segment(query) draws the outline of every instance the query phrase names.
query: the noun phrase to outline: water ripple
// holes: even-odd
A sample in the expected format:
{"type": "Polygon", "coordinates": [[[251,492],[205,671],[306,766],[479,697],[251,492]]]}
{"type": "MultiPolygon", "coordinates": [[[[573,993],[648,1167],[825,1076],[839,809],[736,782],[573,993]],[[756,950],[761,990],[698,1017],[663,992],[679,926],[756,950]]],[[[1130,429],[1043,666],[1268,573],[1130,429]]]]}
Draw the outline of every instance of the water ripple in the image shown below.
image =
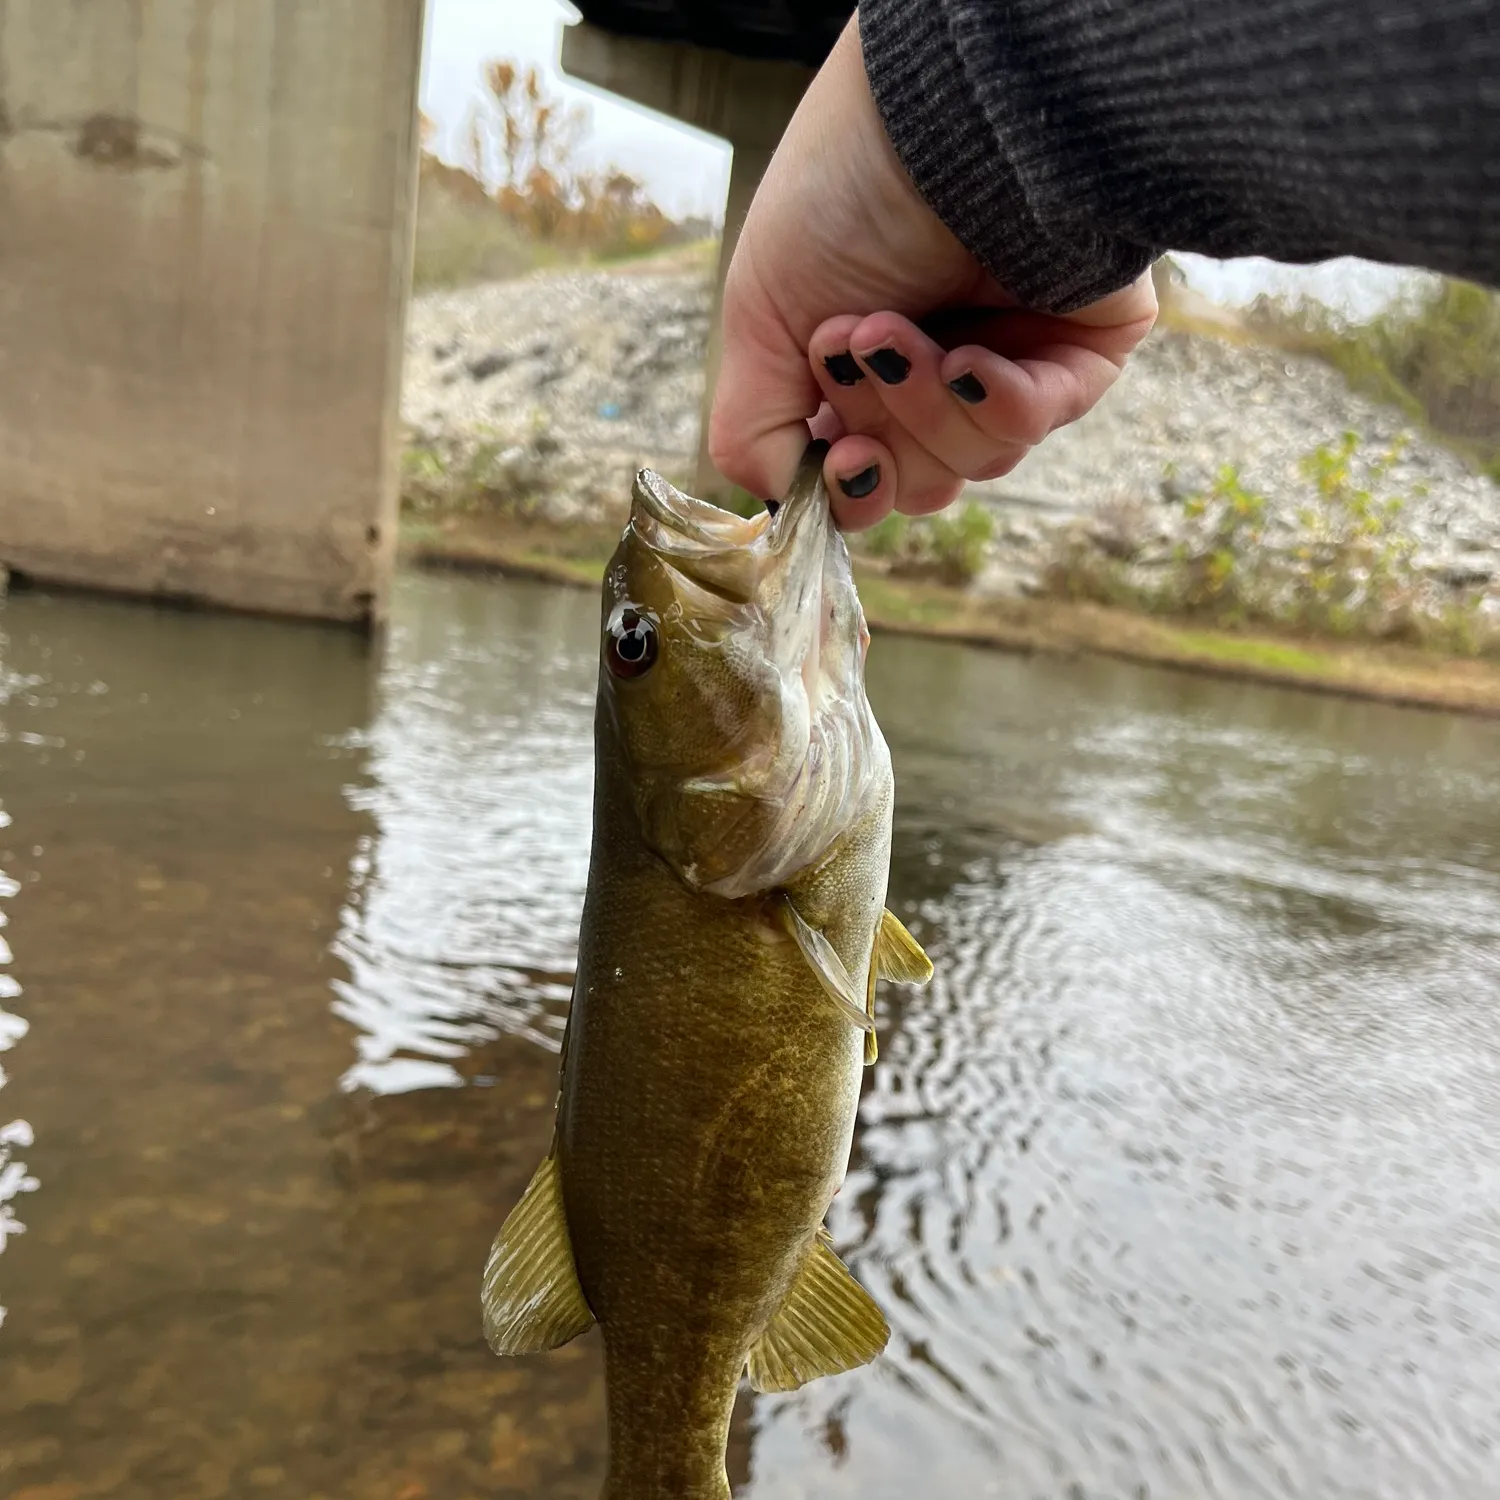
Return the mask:
{"type": "Polygon", "coordinates": [[[338,990],[335,1010],[355,1027],[358,1058],[343,1083],[386,1092],[462,1082],[457,1064],[478,1044],[503,1033],[522,1035],[554,1050],[559,1047],[576,957],[577,925],[587,871],[592,776],[591,723],[596,650],[595,622],[576,594],[519,589],[475,592],[471,612],[439,632],[418,616],[394,633],[384,676],[382,709],[369,738],[369,781],[350,795],[373,815],[380,831],[359,872],[337,949],[351,971],[338,990]]]}
{"type": "MultiPolygon", "coordinates": [[[[1041,664],[886,639],[872,656],[872,695],[892,743],[900,788],[891,894],[938,966],[930,988],[881,994],[881,1057],[866,1090],[851,1171],[829,1221],[842,1250],[891,1318],[891,1349],[869,1369],[755,1404],[752,1497],[939,1494],[1149,1500],[1317,1495],[1323,1500],[1481,1500],[1499,1495],[1492,1371],[1500,1366],[1500,1176],[1492,1151],[1500,1110],[1500,840],[1492,773],[1500,738],[1488,727],[1094,664],[1041,664]]],[[[335,1001],[356,1042],[344,1085],[391,1093],[467,1082],[489,1039],[506,1033],[555,1049],[566,1008],[587,859],[594,640],[592,601],[540,589],[459,587],[410,580],[357,801],[378,827],[357,861],[339,949],[350,970],[335,1001]]]]}
{"type": "MultiPolygon", "coordinates": [[[[37,1190],[39,1182],[15,1152],[34,1146],[34,1133],[28,1121],[19,1118],[0,1125],[0,1254],[11,1238],[26,1231],[17,1211],[19,1195],[37,1190]]],[[[0,908],[0,1002],[12,1002],[22,994],[21,986],[8,970],[14,958],[3,933],[8,921],[7,912],[0,908]]],[[[29,1030],[26,1019],[0,1004],[0,1055],[10,1052],[29,1030]]],[[[18,687],[35,685],[36,680],[8,673],[0,663],[0,707],[7,702],[11,692],[18,687]]],[[[0,901],[15,897],[20,886],[0,869],[0,901]]],[[[0,808],[0,830],[10,826],[11,816],[0,808]]],[[[0,1090],[9,1082],[6,1070],[0,1065],[0,1090]]],[[[6,1306],[0,1300],[0,1328],[6,1320],[6,1306]]],[[[6,643],[0,634],[0,647],[6,643]]]]}
{"type": "MultiPolygon", "coordinates": [[[[1023,759],[1027,785],[1052,778],[1060,805],[1081,829],[974,860],[965,840],[930,863],[923,809],[905,811],[895,884],[930,890],[913,922],[938,968],[929,990],[888,996],[880,1063],[864,1102],[854,1165],[832,1220],[841,1247],[891,1319],[891,1348],[874,1368],[760,1407],[753,1493],[779,1496],[925,1492],[1074,1497],[1495,1496],[1493,1370],[1500,1366],[1500,1179],[1491,1148],[1500,1114],[1500,886],[1496,861],[1465,856],[1495,847],[1496,820],[1477,780],[1334,743],[1310,758],[1292,735],[1153,712],[1146,694],[1127,714],[1097,703],[1029,701],[1025,717],[1064,726],[1023,759]],[[1445,828],[1412,822],[1388,784],[1414,777],[1440,780],[1455,797],[1445,828]],[[822,1437],[835,1410],[841,1437],[837,1456],[822,1437]],[[1325,793],[1343,808],[1334,821],[1316,816],[1325,793]],[[1351,797],[1344,776],[1364,777],[1366,800],[1351,797]]],[[[977,828],[1010,797],[971,773],[965,823],[977,828]]],[[[998,687],[981,699],[1000,720],[1014,714],[998,687]]]]}

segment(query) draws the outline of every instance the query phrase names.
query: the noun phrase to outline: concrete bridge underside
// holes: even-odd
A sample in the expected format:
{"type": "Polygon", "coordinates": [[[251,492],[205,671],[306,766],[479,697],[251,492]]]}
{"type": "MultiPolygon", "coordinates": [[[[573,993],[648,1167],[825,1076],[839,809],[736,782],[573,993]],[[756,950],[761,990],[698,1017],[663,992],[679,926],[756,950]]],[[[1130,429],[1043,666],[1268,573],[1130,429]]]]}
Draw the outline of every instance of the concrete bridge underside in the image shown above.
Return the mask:
{"type": "Polygon", "coordinates": [[[0,7],[0,563],[34,578],[253,610],[361,622],[380,612],[394,548],[397,400],[415,187],[414,142],[424,0],[10,0],[0,7]]]}
{"type": "MultiPolygon", "coordinates": [[[[27,578],[248,610],[366,624],[382,616],[395,552],[400,371],[415,214],[418,88],[425,0],[0,0],[0,565],[27,578]]],[[[795,49],[778,58],[759,32],[750,58],[680,40],[640,39],[583,24],[566,32],[563,65],[571,74],[727,138],[735,148],[724,261],[753,188],[812,71],[795,49]]],[[[712,3],[686,9],[696,26],[715,12],[712,3]]]]}

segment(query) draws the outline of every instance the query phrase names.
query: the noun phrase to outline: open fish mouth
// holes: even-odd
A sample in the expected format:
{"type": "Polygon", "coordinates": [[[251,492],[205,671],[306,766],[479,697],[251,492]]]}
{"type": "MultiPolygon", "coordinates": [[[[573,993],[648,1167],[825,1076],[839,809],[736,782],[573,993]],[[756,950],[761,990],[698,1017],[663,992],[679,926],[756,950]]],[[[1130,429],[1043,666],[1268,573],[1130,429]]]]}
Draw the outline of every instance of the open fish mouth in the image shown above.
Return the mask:
{"type": "Polygon", "coordinates": [[[772,521],[769,512],[747,519],[681,491],[654,471],[644,468],[635,477],[633,519],[639,530],[645,522],[646,539],[655,547],[659,534],[661,541],[676,547],[716,547],[752,545],[772,521]]]}
{"type": "MultiPolygon", "coordinates": [[[[820,442],[810,445],[788,496],[774,508],[746,518],[682,491],[654,471],[643,469],[637,473],[632,494],[631,525],[638,538],[679,577],[734,604],[773,604],[765,595],[773,574],[782,574],[799,585],[798,607],[806,607],[821,577],[823,556],[835,529],[820,484],[822,458],[828,444],[820,442]]],[[[785,590],[775,588],[777,608],[785,590]]]]}
{"type": "Polygon", "coordinates": [[[630,526],[643,544],[680,579],[736,605],[753,604],[764,565],[764,539],[770,534],[772,518],[768,513],[746,519],[681,491],[652,470],[640,470],[635,479],[630,526]]]}

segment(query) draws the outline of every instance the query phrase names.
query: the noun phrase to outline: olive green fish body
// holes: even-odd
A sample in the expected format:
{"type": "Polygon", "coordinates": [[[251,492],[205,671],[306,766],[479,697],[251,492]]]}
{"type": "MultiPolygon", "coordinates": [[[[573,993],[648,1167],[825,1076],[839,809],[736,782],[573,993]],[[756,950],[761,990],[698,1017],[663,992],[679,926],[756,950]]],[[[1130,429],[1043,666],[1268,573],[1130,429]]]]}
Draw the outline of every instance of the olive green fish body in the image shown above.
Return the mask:
{"type": "MultiPolygon", "coordinates": [[[[733,901],[690,891],[628,834],[596,843],[559,1117],[558,1156],[576,1267],[586,1300],[602,1328],[607,1362],[612,1500],[716,1500],[728,1494],[722,1460],[732,1404],[753,1345],[784,1301],[846,1169],[863,1071],[864,1034],[826,1002],[800,951],[756,897],[733,901]]],[[[883,882],[864,920],[851,924],[842,956],[853,971],[863,972],[883,899],[883,882]]],[[[889,820],[881,820],[868,840],[884,852],[889,820]]]]}
{"type": "Polygon", "coordinates": [[[643,474],[631,524],[605,580],[592,853],[553,1149],[498,1235],[484,1277],[485,1333],[498,1354],[551,1349],[599,1322],[605,1348],[610,1457],[605,1500],[728,1500],[723,1454],[739,1379],[779,1391],[868,1362],[889,1336],[880,1311],[833,1253],[822,1220],[847,1168],[864,1064],[873,1058],[873,992],[876,975],[924,981],[931,965],[885,907],[893,795],[889,756],[863,695],[865,632],[842,541],[832,530],[814,462],[775,521],[731,518],[643,474]]]}

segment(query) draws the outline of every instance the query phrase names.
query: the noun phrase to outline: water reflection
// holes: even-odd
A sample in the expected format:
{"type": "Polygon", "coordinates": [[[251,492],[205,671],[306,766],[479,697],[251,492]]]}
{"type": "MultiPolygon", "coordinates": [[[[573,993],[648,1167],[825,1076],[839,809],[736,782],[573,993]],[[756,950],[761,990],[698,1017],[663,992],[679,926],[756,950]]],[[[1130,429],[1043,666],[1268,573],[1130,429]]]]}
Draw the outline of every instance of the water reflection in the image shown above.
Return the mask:
{"type": "Polygon", "coordinates": [[[360,900],[351,906],[337,950],[350,966],[350,980],[340,984],[339,1012],[359,1029],[359,1058],[345,1082],[384,1092],[463,1081],[459,1065],[475,1045],[506,1032],[559,1048],[576,953],[577,921],[587,872],[592,764],[586,738],[592,711],[596,629],[592,599],[578,592],[450,583],[451,608],[400,612],[393,627],[379,719],[370,737],[371,786],[357,799],[381,828],[374,880],[360,881],[360,900]]]}
{"type": "Polygon", "coordinates": [[[1495,728],[1093,665],[1059,673],[974,655],[987,682],[926,703],[929,647],[883,652],[872,683],[909,797],[897,879],[930,869],[930,787],[951,786],[969,748],[955,852],[970,855],[948,892],[928,891],[917,925],[939,970],[930,992],[903,1000],[864,1109],[855,1165],[834,1225],[897,1332],[888,1359],[846,1383],[764,1404],[756,1430],[754,1495],[957,1493],[1090,1496],[1498,1494],[1490,1455],[1500,1430],[1491,1376],[1500,1342],[1500,1226],[1491,1146],[1500,1120],[1500,820],[1491,775],[1495,728]],[[987,830],[1004,831],[1019,800],[1074,824],[1032,847],[979,854],[987,830]]]}
{"type": "MultiPolygon", "coordinates": [[[[0,1254],[11,1240],[26,1229],[18,1214],[18,1200],[22,1193],[34,1191],[39,1183],[16,1153],[34,1145],[34,1133],[29,1121],[14,1118],[0,1125],[0,1254]]],[[[0,906],[0,1055],[11,1051],[26,1034],[29,1025],[23,1016],[5,1006],[14,1004],[23,992],[10,970],[13,957],[4,933],[9,914],[0,906]]],[[[5,711],[14,695],[28,692],[35,684],[9,667],[9,639],[0,631],[0,745],[8,738],[5,711]]],[[[19,885],[0,867],[0,902],[11,899],[19,892],[19,885]]],[[[0,804],[0,837],[9,828],[12,819],[0,804]]],[[[0,1064],[0,1090],[9,1082],[6,1069],[0,1064]]],[[[4,1325],[8,1310],[0,1300],[0,1328],[4,1325]]],[[[0,1122],[6,1119],[4,1103],[0,1101],[0,1122]]],[[[4,1297],[4,1282],[0,1279],[0,1299],[4,1297]]]]}
{"type": "MultiPolygon", "coordinates": [[[[892,898],[938,962],[929,990],[887,992],[849,1181],[831,1219],[841,1247],[889,1312],[896,1336],[876,1366],[738,1411],[732,1469],[744,1496],[1259,1497],[1496,1497],[1494,1368],[1500,1368],[1500,1013],[1500,727],[1095,663],[1032,661],[880,637],[870,687],[896,756],[900,802],[892,898]]],[[[478,1336],[476,1278],[489,1238],[546,1146],[587,856],[595,616],[588,594],[419,576],[403,580],[373,712],[370,665],[341,634],[23,596],[5,606],[4,809],[0,859],[31,1031],[14,1050],[0,1120],[23,1119],[25,1168],[0,1167],[0,1187],[41,1180],[1,1264],[0,1493],[56,1498],[283,1494],[457,1500],[478,1494],[594,1500],[603,1470],[598,1341],[530,1361],[495,1362],[478,1336]]]]}

